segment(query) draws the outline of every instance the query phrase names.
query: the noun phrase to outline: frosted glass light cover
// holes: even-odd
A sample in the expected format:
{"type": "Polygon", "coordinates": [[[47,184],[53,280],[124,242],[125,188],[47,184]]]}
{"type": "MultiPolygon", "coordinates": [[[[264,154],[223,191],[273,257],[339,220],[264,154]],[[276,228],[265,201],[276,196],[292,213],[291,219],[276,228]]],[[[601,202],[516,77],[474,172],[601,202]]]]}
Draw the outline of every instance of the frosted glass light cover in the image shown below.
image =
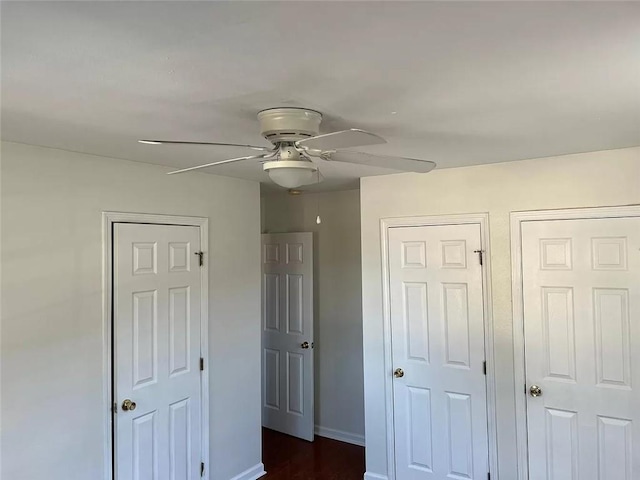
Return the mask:
{"type": "Polygon", "coordinates": [[[313,178],[314,170],[310,169],[294,168],[285,168],[270,169],[268,173],[271,180],[275,183],[286,188],[295,188],[310,183],[313,178]]]}

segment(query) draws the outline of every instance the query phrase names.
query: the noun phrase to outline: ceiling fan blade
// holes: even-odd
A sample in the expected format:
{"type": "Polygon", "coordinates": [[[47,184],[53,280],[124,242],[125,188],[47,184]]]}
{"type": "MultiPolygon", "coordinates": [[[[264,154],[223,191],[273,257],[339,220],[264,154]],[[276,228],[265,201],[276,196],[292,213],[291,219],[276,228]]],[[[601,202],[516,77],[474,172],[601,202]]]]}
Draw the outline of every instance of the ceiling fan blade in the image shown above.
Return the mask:
{"type": "Polygon", "coordinates": [[[329,153],[325,156],[327,160],[341,162],[359,164],[405,171],[409,172],[426,173],[437,167],[435,163],[430,161],[412,158],[389,156],[367,154],[369,153],[346,151],[337,151],[329,153]]]}
{"type": "Polygon", "coordinates": [[[166,173],[169,175],[177,174],[209,167],[247,160],[268,158],[270,155],[259,155],[255,156],[249,156],[229,159],[210,163],[173,171],[166,173]]]}
{"type": "Polygon", "coordinates": [[[212,142],[204,142],[182,141],[151,140],[147,139],[142,139],[137,141],[139,143],[153,145],[196,145],[219,146],[240,147],[249,148],[255,150],[269,152],[273,150],[271,148],[251,145],[237,144],[226,143],[212,142]]]}
{"type": "Polygon", "coordinates": [[[386,143],[386,140],[375,134],[359,129],[351,129],[317,136],[310,138],[297,141],[296,146],[304,149],[319,150],[323,151],[334,150],[345,148],[381,144],[386,143]]]}

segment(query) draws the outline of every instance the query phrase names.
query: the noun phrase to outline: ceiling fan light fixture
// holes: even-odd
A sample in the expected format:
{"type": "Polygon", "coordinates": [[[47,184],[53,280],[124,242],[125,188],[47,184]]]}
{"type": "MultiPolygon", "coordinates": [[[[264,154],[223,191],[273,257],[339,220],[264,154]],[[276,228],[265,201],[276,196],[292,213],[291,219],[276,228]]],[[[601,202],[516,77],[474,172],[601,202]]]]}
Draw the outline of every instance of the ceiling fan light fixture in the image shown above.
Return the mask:
{"type": "Polygon", "coordinates": [[[275,183],[285,188],[291,189],[311,183],[317,168],[314,164],[308,161],[287,161],[277,160],[263,163],[263,170],[267,172],[271,180],[275,183]]]}
{"type": "Polygon", "coordinates": [[[320,173],[316,165],[317,159],[350,164],[387,168],[407,172],[426,173],[435,168],[436,164],[427,160],[385,155],[376,155],[347,149],[354,147],[384,144],[387,140],[371,132],[355,128],[322,134],[318,134],[322,115],[318,112],[303,108],[283,107],[264,110],[258,113],[258,118],[262,136],[272,144],[273,148],[244,144],[234,144],[217,142],[183,141],[143,139],[138,142],[154,145],[160,144],[214,146],[221,147],[241,147],[260,151],[261,154],[227,159],[172,171],[166,174],[176,174],[205,168],[249,160],[257,160],[263,163],[263,168],[274,183],[287,189],[294,189],[301,186],[320,182],[320,173]],[[317,182],[313,181],[314,173],[317,173],[317,182]]]}

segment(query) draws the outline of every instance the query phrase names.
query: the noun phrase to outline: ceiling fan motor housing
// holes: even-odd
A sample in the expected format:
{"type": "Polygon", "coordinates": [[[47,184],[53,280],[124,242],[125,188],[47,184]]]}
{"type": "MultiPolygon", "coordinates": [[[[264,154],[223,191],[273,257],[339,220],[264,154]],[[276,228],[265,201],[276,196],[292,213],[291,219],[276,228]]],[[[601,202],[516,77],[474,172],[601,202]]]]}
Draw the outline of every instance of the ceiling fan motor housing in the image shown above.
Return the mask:
{"type": "Polygon", "coordinates": [[[294,142],[299,140],[316,136],[319,134],[319,127],[323,116],[318,112],[312,110],[301,108],[284,107],[263,110],[258,113],[258,119],[260,123],[261,131],[261,135],[272,143],[277,144],[283,142],[294,142]]]}

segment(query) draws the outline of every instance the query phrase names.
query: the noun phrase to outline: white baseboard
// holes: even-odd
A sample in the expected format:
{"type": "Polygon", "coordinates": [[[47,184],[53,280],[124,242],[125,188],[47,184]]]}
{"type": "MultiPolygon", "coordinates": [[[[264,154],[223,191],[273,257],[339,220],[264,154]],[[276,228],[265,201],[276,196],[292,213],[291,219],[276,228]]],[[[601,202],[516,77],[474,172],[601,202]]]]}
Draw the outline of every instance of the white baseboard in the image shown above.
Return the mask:
{"type": "Polygon", "coordinates": [[[366,472],[364,475],[364,480],[388,480],[388,478],[386,475],[382,475],[373,473],[366,472]]]}
{"type": "Polygon", "coordinates": [[[355,445],[361,446],[365,446],[365,436],[343,431],[320,426],[321,425],[315,425],[315,434],[319,436],[336,440],[355,445]]]}
{"type": "Polygon", "coordinates": [[[231,480],[255,480],[263,476],[267,473],[264,469],[263,463],[258,463],[258,464],[248,469],[232,478],[231,480]]]}

